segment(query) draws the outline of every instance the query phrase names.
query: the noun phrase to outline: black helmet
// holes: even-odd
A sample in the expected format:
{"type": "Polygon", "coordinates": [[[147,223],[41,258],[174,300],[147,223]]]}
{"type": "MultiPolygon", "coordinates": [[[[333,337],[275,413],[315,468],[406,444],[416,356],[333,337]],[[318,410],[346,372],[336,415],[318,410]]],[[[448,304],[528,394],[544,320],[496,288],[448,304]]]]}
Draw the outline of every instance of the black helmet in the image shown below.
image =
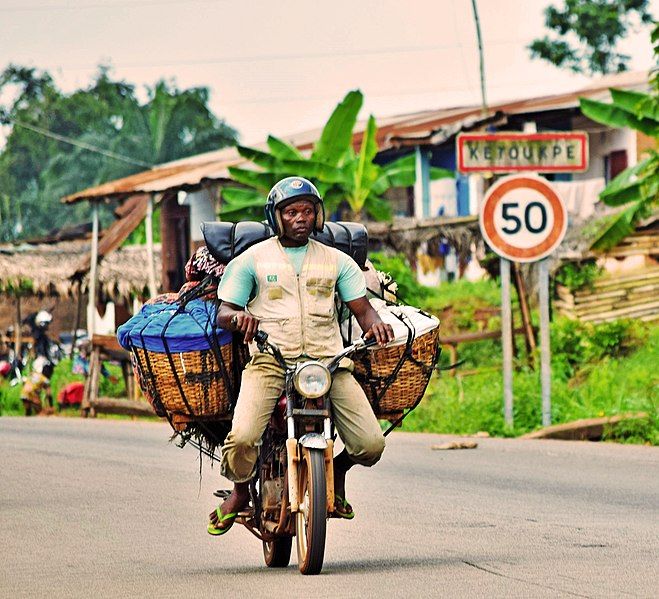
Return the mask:
{"type": "Polygon", "coordinates": [[[314,230],[318,232],[322,231],[325,218],[323,201],[316,187],[307,179],[300,177],[287,177],[276,183],[268,194],[267,201],[265,205],[265,215],[268,223],[279,238],[283,233],[283,227],[279,211],[288,204],[300,200],[308,200],[313,202],[316,210],[316,218],[314,226],[314,230]]]}

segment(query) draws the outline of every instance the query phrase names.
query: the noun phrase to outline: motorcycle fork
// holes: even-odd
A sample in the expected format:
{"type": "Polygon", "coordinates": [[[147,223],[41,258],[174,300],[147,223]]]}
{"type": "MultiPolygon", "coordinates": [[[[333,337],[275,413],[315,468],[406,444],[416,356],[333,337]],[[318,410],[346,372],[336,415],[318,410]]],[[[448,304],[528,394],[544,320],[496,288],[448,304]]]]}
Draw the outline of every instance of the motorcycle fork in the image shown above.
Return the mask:
{"type": "Polygon", "coordinates": [[[325,450],[325,467],[326,483],[327,505],[327,512],[330,513],[334,511],[335,496],[334,495],[334,481],[333,458],[333,445],[334,443],[332,439],[327,439],[327,447],[325,450]]]}
{"type": "Polygon", "coordinates": [[[297,439],[294,437],[286,439],[287,461],[288,485],[288,491],[291,513],[297,512],[299,508],[298,487],[298,472],[299,460],[297,439]]]}

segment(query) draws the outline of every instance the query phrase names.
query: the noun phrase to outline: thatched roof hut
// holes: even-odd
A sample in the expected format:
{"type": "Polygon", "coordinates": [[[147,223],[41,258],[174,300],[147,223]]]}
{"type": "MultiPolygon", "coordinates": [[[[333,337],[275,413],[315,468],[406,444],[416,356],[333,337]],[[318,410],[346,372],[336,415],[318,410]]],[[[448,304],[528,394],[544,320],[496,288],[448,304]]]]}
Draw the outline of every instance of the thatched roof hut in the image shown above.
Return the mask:
{"type": "MultiPolygon", "coordinates": [[[[90,254],[90,240],[76,240],[45,244],[0,245],[0,292],[7,294],[19,291],[40,296],[72,297],[80,293],[87,294],[89,274],[85,273],[81,279],[74,276],[82,260],[90,254]]],[[[148,297],[148,273],[145,267],[147,260],[147,251],[145,246],[126,246],[108,254],[99,265],[99,293],[101,301],[128,302],[134,297],[148,297]]],[[[154,248],[154,261],[159,265],[161,258],[161,248],[157,244],[154,248]]],[[[155,271],[158,278],[161,269],[156,267],[155,271]]]]}

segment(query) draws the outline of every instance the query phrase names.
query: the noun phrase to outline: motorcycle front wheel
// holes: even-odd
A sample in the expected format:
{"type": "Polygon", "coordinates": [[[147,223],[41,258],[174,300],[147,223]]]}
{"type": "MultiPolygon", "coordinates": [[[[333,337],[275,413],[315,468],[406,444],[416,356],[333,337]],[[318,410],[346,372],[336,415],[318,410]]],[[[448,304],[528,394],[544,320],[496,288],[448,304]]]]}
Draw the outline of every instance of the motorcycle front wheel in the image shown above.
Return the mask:
{"type": "Polygon", "coordinates": [[[325,464],[323,450],[303,448],[303,458],[300,462],[298,475],[299,487],[298,493],[299,507],[296,518],[296,530],[297,550],[299,569],[302,574],[317,574],[321,571],[324,558],[327,518],[325,464]]]}
{"type": "Polygon", "coordinates": [[[283,568],[288,566],[292,548],[292,537],[284,537],[269,541],[263,541],[263,550],[265,562],[268,567],[277,568],[283,568]]]}

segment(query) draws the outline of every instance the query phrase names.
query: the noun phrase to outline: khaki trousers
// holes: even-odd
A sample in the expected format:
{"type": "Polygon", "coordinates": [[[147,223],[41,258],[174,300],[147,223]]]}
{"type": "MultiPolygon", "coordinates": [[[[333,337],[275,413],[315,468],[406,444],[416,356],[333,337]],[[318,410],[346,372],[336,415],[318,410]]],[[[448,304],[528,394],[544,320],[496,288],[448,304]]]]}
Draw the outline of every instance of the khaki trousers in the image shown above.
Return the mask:
{"type": "MultiPolygon", "coordinates": [[[[221,465],[221,474],[233,482],[247,482],[254,474],[258,453],[257,447],[275,406],[283,391],[285,382],[283,370],[270,355],[255,354],[243,372],[241,386],[232,422],[232,428],[223,446],[221,465]]],[[[335,427],[345,446],[348,453],[356,463],[367,466],[375,464],[381,457],[385,444],[385,439],[378,422],[362,389],[348,370],[340,369],[334,374],[330,395],[334,416],[335,427]]]]}

